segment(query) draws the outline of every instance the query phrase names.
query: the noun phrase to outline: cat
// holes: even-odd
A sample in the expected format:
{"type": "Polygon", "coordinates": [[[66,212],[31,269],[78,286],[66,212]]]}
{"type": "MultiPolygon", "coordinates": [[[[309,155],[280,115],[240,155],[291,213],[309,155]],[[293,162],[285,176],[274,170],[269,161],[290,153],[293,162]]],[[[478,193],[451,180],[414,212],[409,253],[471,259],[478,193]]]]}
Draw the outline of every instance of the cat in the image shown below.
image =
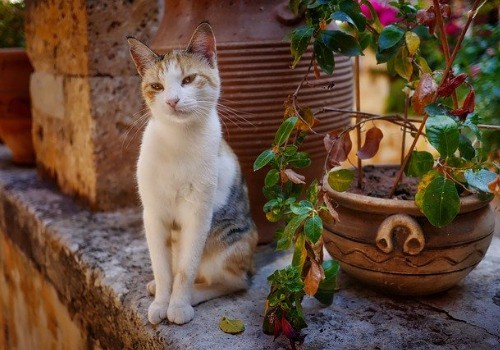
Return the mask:
{"type": "Polygon", "coordinates": [[[132,58],[142,79],[142,94],[152,114],[144,130],[137,166],[138,191],[142,202],[144,227],[152,265],[154,280],[148,284],[148,291],[155,296],[148,310],[148,320],[156,325],[166,318],[172,323],[183,324],[192,320],[194,316],[193,306],[207,300],[248,288],[250,275],[254,269],[252,261],[257,243],[257,231],[250,215],[247,189],[235,154],[223,139],[217,107],[220,90],[220,81],[216,53],[216,42],[211,26],[207,23],[200,23],[185,50],[174,50],[163,55],[153,52],[147,45],[132,37],[127,37],[132,58]]]}

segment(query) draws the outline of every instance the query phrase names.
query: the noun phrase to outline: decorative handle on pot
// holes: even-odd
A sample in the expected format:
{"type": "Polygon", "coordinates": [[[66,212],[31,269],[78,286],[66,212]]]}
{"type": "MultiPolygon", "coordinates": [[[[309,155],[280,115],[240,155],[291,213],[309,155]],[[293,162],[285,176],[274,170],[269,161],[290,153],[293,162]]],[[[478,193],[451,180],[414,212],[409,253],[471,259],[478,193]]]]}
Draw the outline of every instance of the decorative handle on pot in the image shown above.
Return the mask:
{"type": "Polygon", "coordinates": [[[422,251],[425,245],[425,240],[423,232],[420,226],[416,220],[407,214],[397,214],[390,216],[383,221],[378,229],[375,242],[378,249],[387,254],[393,251],[393,235],[395,230],[399,228],[409,232],[409,234],[403,245],[403,253],[410,255],[417,255],[422,251]]]}

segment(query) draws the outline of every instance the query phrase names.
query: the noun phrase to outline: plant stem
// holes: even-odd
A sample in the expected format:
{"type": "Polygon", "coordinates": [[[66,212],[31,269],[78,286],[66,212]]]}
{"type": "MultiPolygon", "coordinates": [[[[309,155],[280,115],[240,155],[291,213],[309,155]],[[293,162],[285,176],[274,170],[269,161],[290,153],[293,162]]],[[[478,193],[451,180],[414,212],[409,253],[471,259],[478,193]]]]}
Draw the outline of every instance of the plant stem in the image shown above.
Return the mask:
{"type": "MultiPolygon", "coordinates": [[[[444,53],[445,53],[446,67],[440,85],[441,86],[445,83],[451,71],[453,62],[456,56],[467,31],[475,16],[481,0],[475,0],[471,10],[469,13],[467,22],[462,30],[455,48],[451,57],[449,53],[449,47],[446,38],[442,16],[439,7],[439,0],[433,0],[434,7],[438,26],[440,33],[440,38],[444,53]]],[[[422,132],[429,115],[425,113],[418,131],[402,163],[395,180],[392,188],[387,198],[391,198],[394,194],[398,185],[401,181],[404,170],[422,132]]],[[[455,108],[458,108],[458,103],[455,102],[456,94],[454,91],[455,96],[454,101],[455,108]]],[[[438,98],[436,96],[433,102],[438,98]]]]}
{"type": "MultiPolygon", "coordinates": [[[[360,102],[360,75],[359,56],[356,56],[354,62],[355,86],[355,98],[356,110],[358,113],[361,109],[360,102]]],[[[363,174],[362,161],[358,156],[357,161],[358,180],[357,183],[358,188],[362,189],[363,178],[363,174]]],[[[361,124],[356,128],[357,144],[357,150],[359,151],[361,148],[361,124]]],[[[356,118],[356,122],[358,125],[361,119],[358,114],[356,118]]]]}
{"type": "MultiPolygon", "coordinates": [[[[404,159],[405,154],[406,136],[406,126],[403,126],[403,131],[401,147],[401,158],[400,162],[401,166],[402,166],[404,159]]],[[[408,118],[409,98],[408,93],[407,92],[406,94],[405,92],[405,97],[404,114],[404,118],[407,122],[408,118]]]]}
{"type": "MultiPolygon", "coordinates": [[[[433,0],[433,5],[436,21],[437,26],[439,34],[439,38],[444,55],[445,59],[446,67],[451,67],[450,50],[445,29],[442,14],[440,8],[439,0],[433,0]]],[[[455,91],[454,90],[452,96],[454,108],[457,109],[458,107],[458,99],[455,91]]],[[[442,81],[445,81],[444,76],[442,81]]]]}

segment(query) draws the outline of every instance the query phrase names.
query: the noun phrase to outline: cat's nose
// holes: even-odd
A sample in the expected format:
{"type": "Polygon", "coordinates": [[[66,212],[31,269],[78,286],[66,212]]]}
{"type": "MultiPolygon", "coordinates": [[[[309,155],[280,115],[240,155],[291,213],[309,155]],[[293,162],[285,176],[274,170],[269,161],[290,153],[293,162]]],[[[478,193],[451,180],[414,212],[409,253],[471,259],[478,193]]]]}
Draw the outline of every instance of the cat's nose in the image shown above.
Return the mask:
{"type": "Polygon", "coordinates": [[[168,105],[172,107],[173,108],[175,108],[178,102],[179,102],[179,98],[173,98],[175,99],[170,99],[166,101],[168,105]]]}

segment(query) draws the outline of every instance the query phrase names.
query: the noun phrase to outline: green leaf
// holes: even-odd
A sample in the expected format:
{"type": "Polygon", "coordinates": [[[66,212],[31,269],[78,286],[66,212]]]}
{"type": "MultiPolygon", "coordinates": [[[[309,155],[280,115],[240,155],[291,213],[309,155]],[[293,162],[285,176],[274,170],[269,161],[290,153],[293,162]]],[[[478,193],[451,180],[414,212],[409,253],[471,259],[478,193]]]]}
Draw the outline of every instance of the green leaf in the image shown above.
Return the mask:
{"type": "Polygon", "coordinates": [[[266,174],[265,181],[265,187],[270,187],[274,186],[279,182],[280,174],[278,170],[276,169],[272,169],[266,174]]]}
{"type": "Polygon", "coordinates": [[[465,136],[461,134],[459,136],[459,147],[460,155],[464,158],[468,160],[470,160],[475,157],[475,150],[470,139],[465,136]]]}
{"type": "Polygon", "coordinates": [[[329,75],[333,74],[335,64],[333,52],[320,40],[316,40],[314,43],[314,48],[315,58],[320,67],[325,73],[329,75]]]}
{"type": "Polygon", "coordinates": [[[258,156],[253,165],[253,170],[256,171],[260,169],[266,165],[274,158],[275,154],[272,149],[269,149],[264,151],[258,156]]]}
{"type": "Polygon", "coordinates": [[[298,203],[294,203],[290,205],[290,209],[292,213],[296,215],[300,215],[307,214],[313,210],[311,207],[302,205],[298,203]]]}
{"type": "Polygon", "coordinates": [[[354,176],[353,172],[349,170],[345,169],[341,169],[339,170],[331,171],[328,175],[328,183],[332,189],[338,192],[343,192],[347,190],[351,186],[354,176]]]}
{"type": "Polygon", "coordinates": [[[331,50],[342,54],[346,56],[355,56],[362,55],[362,51],[360,45],[354,37],[339,30],[327,30],[320,35],[320,40],[331,50]]]}
{"type": "Polygon", "coordinates": [[[298,267],[300,271],[305,262],[307,256],[307,252],[305,248],[305,235],[298,235],[297,239],[295,243],[293,256],[292,261],[292,266],[298,267]]]}
{"type": "Polygon", "coordinates": [[[408,81],[410,81],[413,73],[413,65],[411,60],[409,59],[408,55],[408,51],[403,45],[398,52],[395,57],[394,64],[394,69],[400,76],[408,81]]]}
{"type": "Polygon", "coordinates": [[[336,11],[338,12],[334,12],[330,17],[332,20],[339,21],[343,22],[348,23],[357,28],[356,24],[355,23],[351,17],[346,13],[342,11],[336,11]]]}
{"type": "Polygon", "coordinates": [[[238,334],[244,331],[245,327],[243,321],[242,321],[238,319],[231,319],[224,317],[223,316],[219,323],[219,328],[224,332],[230,334],[238,334]]]}
{"type": "Polygon", "coordinates": [[[434,102],[424,107],[425,112],[431,117],[442,115],[449,116],[449,113],[447,107],[437,102],[434,102]]]}
{"type": "Polygon", "coordinates": [[[425,189],[422,199],[422,211],[431,224],[437,227],[443,227],[451,223],[458,213],[460,209],[460,199],[455,185],[452,181],[445,179],[442,175],[438,175],[431,181],[425,189]]]}
{"type": "Polygon", "coordinates": [[[302,214],[294,217],[290,220],[286,226],[284,231],[284,235],[288,237],[292,237],[300,226],[308,216],[309,215],[307,212],[306,214],[302,214]]]}
{"type": "Polygon", "coordinates": [[[405,175],[413,177],[419,177],[425,174],[433,168],[434,163],[434,159],[431,153],[424,151],[413,151],[410,159],[405,170],[405,175]]]}
{"type": "Polygon", "coordinates": [[[293,31],[291,34],[291,52],[294,58],[293,64],[291,65],[293,69],[299,61],[303,54],[307,49],[310,40],[313,34],[313,28],[309,27],[303,27],[293,31]]]}
{"type": "Polygon", "coordinates": [[[311,242],[315,244],[319,239],[320,238],[323,231],[323,226],[322,221],[318,214],[314,213],[312,217],[308,218],[305,223],[304,230],[304,232],[307,237],[311,242]]]}
{"type": "Polygon", "coordinates": [[[417,192],[415,196],[415,203],[421,212],[423,212],[423,200],[425,192],[425,190],[432,180],[438,176],[442,176],[441,174],[434,170],[432,170],[427,173],[423,175],[419,182],[417,192]]]}
{"type": "Polygon", "coordinates": [[[457,150],[459,143],[459,137],[458,124],[450,117],[442,115],[438,115],[427,119],[426,125],[426,134],[429,141],[434,148],[440,153],[441,157],[445,158],[452,155],[457,150]]]}
{"type": "Polygon", "coordinates": [[[275,135],[274,144],[278,146],[280,146],[284,144],[288,139],[294,127],[297,122],[298,118],[297,116],[292,116],[284,121],[280,126],[277,131],[275,135]]]}
{"type": "Polygon", "coordinates": [[[297,152],[295,155],[288,160],[288,164],[297,168],[304,168],[310,165],[311,164],[311,160],[309,154],[305,152],[297,152]]]}
{"type": "Polygon", "coordinates": [[[381,50],[379,46],[378,48],[377,46],[376,55],[377,64],[383,63],[395,59],[395,57],[399,50],[401,46],[401,43],[390,48],[385,50],[381,50]]]}
{"type": "Polygon", "coordinates": [[[481,169],[477,171],[473,171],[472,169],[467,169],[464,174],[468,184],[474,188],[478,189],[479,191],[484,192],[491,193],[490,189],[488,188],[488,184],[495,180],[498,176],[497,174],[485,169],[481,169]]]}
{"type": "MultiPolygon", "coordinates": [[[[342,0],[339,5],[340,10],[348,16],[351,20],[356,28],[359,32],[363,32],[365,30],[367,21],[361,10],[360,5],[356,1],[348,0],[342,0]]],[[[340,19],[334,19],[337,20],[342,20],[340,19]]],[[[344,21],[349,23],[349,21],[344,21]]]]}
{"type": "Polygon", "coordinates": [[[317,300],[323,304],[327,305],[331,305],[333,301],[333,297],[335,292],[336,286],[336,278],[340,269],[340,266],[338,262],[333,260],[329,260],[323,262],[322,266],[325,274],[325,278],[320,282],[317,293],[314,296],[317,300]]]}
{"type": "Polygon", "coordinates": [[[405,33],[405,31],[394,25],[389,25],[384,28],[380,34],[379,39],[379,44],[378,46],[382,51],[393,47],[397,45],[402,39],[405,33]]]}
{"type": "Polygon", "coordinates": [[[314,203],[316,203],[318,199],[319,190],[320,190],[319,184],[317,179],[315,179],[311,184],[307,190],[306,193],[306,198],[309,202],[314,203]]]}

